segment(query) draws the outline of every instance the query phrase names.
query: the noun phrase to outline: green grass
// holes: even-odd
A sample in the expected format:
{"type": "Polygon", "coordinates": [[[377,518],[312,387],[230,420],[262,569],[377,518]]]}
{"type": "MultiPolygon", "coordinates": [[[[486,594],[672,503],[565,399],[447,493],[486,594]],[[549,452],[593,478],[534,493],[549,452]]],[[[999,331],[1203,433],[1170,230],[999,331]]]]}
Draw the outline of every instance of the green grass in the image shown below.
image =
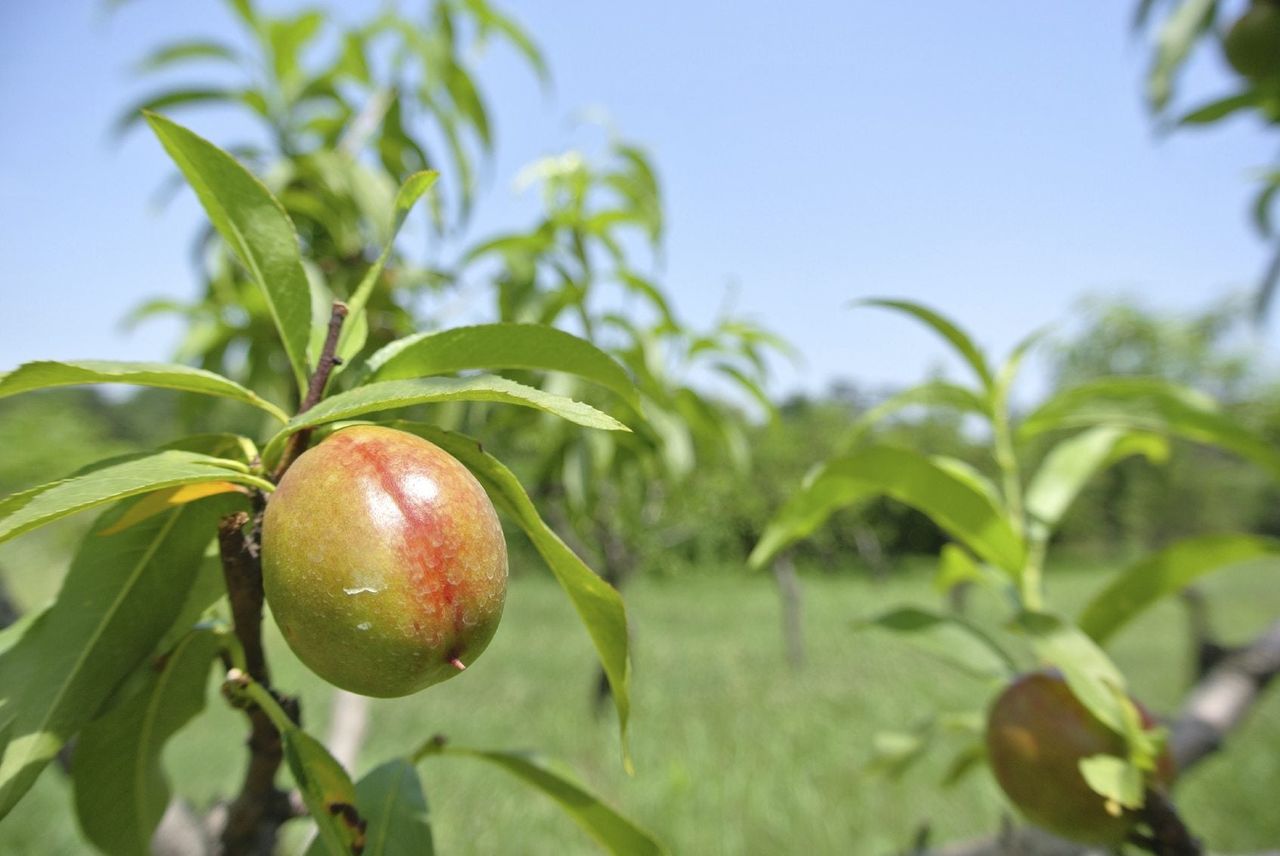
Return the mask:
{"type": "MultiPolygon", "coordinates": [[[[536,748],[567,762],[586,783],[683,854],[884,853],[904,849],[921,824],[929,824],[937,841],[995,830],[1005,808],[983,770],[950,790],[936,786],[948,756],[932,756],[897,782],[865,773],[871,738],[880,729],[906,729],[933,709],[979,710],[991,689],[884,633],[852,631],[851,620],[905,600],[934,602],[924,574],[910,574],[879,586],[859,578],[806,577],[803,584],[808,665],[793,671],[783,659],[777,598],[769,578],[720,577],[638,582],[626,594],[635,629],[634,746],[637,776],[622,773],[613,717],[596,718],[588,703],[595,668],[590,645],[565,598],[548,579],[527,577],[514,581],[501,631],[484,657],[461,677],[412,698],[374,703],[371,733],[362,757],[362,770],[442,732],[456,743],[487,747],[536,748]]],[[[421,765],[440,852],[448,854],[593,853],[598,848],[551,803],[496,769],[468,759],[439,758],[421,765]]],[[[1280,791],[1280,693],[1273,690],[1222,754],[1193,771],[1176,793],[1189,823],[1218,852],[1259,850],[1280,840],[1275,794],[1280,791]]],[[[1185,687],[1189,648],[1178,604],[1165,604],[1117,637],[1113,650],[1138,694],[1157,711],[1172,711],[1185,687]]],[[[173,779],[200,806],[235,787],[244,757],[242,719],[211,693],[208,711],[175,741],[166,757],[173,779]]],[[[77,837],[65,778],[49,769],[26,800],[0,826],[0,853],[85,853],[77,837]]],[[[1277,566],[1256,566],[1223,573],[1208,585],[1219,627],[1230,639],[1243,640],[1280,612],[1277,566]]],[[[271,653],[280,687],[301,692],[307,727],[323,735],[329,693],[295,661],[271,629],[271,653]]],[[[1103,577],[1086,569],[1062,568],[1049,576],[1055,602],[1069,610],[1081,604],[1103,577]]]]}

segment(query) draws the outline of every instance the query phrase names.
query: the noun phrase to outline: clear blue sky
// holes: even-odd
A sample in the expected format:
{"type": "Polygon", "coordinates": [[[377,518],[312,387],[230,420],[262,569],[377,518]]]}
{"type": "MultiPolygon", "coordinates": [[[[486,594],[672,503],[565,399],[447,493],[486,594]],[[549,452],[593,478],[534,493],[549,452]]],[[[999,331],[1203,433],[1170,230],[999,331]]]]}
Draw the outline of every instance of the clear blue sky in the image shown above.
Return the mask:
{"type": "MultiPolygon", "coordinates": [[[[1122,0],[935,2],[696,3],[656,0],[641,4],[512,0],[504,5],[529,27],[550,60],[556,86],[548,98],[506,50],[487,55],[481,72],[497,122],[499,154],[480,205],[479,233],[526,222],[510,181],[522,163],[581,139],[570,119],[584,107],[603,107],[623,132],[652,150],[667,196],[669,231],[664,278],[686,318],[709,323],[733,285],[735,306],[797,342],[805,364],[780,370],[774,390],[820,389],[835,376],[875,385],[910,383],[944,360],[942,349],[903,319],[844,306],[858,296],[889,295],[925,301],[960,319],[990,351],[1004,351],[1032,327],[1065,320],[1080,294],[1124,290],[1162,307],[1192,307],[1253,281],[1265,255],[1246,219],[1251,171],[1271,157],[1270,139],[1249,123],[1158,139],[1139,98],[1147,51],[1127,31],[1132,3],[1122,0]]],[[[231,17],[217,0],[133,0],[111,15],[104,0],[0,4],[0,246],[5,303],[0,368],[49,357],[165,359],[175,345],[177,326],[153,321],[126,337],[116,324],[126,308],[150,296],[191,296],[197,288],[188,263],[191,234],[202,216],[189,194],[158,215],[150,200],[169,167],[157,143],[141,130],[117,146],[107,133],[120,108],[148,90],[127,69],[148,48],[172,36],[234,33],[231,17]]],[[[216,113],[183,112],[173,115],[215,141],[230,142],[239,132],[216,113]]],[[[1216,93],[1224,72],[1212,54],[1193,67],[1193,88],[1216,93]]]]}

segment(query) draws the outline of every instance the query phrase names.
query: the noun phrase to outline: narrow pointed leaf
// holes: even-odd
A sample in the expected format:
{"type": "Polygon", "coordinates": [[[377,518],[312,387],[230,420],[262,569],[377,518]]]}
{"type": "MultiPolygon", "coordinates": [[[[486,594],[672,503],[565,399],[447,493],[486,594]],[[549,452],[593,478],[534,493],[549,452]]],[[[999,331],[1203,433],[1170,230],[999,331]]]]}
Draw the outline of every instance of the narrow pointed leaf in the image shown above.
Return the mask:
{"type": "Polygon", "coordinates": [[[425,378],[374,383],[332,396],[290,421],[286,427],[270,441],[263,455],[271,461],[289,435],[303,429],[377,412],[424,404],[452,401],[488,401],[513,404],[543,410],[585,427],[607,430],[628,431],[625,425],[589,405],[495,376],[478,376],[465,378],[425,378]]]}
{"type": "Polygon", "coordinates": [[[877,423],[889,416],[909,407],[945,408],[990,418],[990,406],[984,398],[968,388],[943,381],[936,381],[915,386],[894,395],[860,415],[854,423],[849,435],[844,444],[844,448],[849,448],[877,423]]]}
{"type": "Polygon", "coordinates": [[[961,617],[915,607],[902,607],[891,610],[857,623],[857,629],[877,628],[901,634],[930,653],[978,676],[999,679],[1009,678],[1017,669],[1016,663],[994,638],[961,617]]]}
{"type": "Polygon", "coordinates": [[[474,439],[426,425],[401,422],[394,426],[418,434],[443,448],[467,466],[481,483],[496,506],[513,519],[525,532],[571,600],[594,644],[602,666],[609,681],[618,717],[625,765],[631,767],[626,735],[630,708],[630,652],[625,608],[620,594],[590,569],[555,533],[544,521],[515,476],[498,460],[484,452],[474,439]]]}
{"type": "MultiPolygon", "coordinates": [[[[427,802],[417,770],[407,759],[395,759],[374,768],[356,783],[356,799],[360,815],[367,823],[363,856],[398,856],[403,853],[418,856],[432,856],[435,852],[427,802]]],[[[321,856],[325,852],[319,839],[307,850],[307,856],[321,856]]]]}
{"type": "Polygon", "coordinates": [[[1087,430],[1059,443],[1049,453],[1029,483],[1025,500],[1033,537],[1044,540],[1049,537],[1086,484],[1094,476],[1122,459],[1140,454],[1154,462],[1162,462],[1168,458],[1169,442],[1162,436],[1121,427],[1104,425],[1087,430]]]}
{"type": "Polygon", "coordinates": [[[216,373],[177,364],[82,360],[78,361],[39,361],[26,363],[0,377],[0,398],[34,390],[73,385],[117,383],[194,392],[234,399],[260,408],[284,423],[289,418],[280,408],[261,398],[250,390],[216,373]]]}
{"type": "Polygon", "coordinates": [[[1221,412],[1211,398],[1184,387],[1161,379],[1142,377],[1103,378],[1070,388],[1053,396],[1025,419],[1018,429],[1019,438],[1025,440],[1049,431],[1111,424],[1166,433],[1233,452],[1264,467],[1274,476],[1280,478],[1280,453],[1264,440],[1221,412]]]}
{"type": "Polygon", "coordinates": [[[1252,560],[1280,557],[1280,540],[1246,535],[1212,535],[1184,540],[1139,561],[1113,577],[1109,583],[1095,595],[1081,613],[1078,622],[1081,629],[1101,645],[1126,624],[1164,597],[1177,593],[1200,577],[1215,571],[1252,560]]]}
{"type": "Polygon", "coordinates": [[[360,852],[365,836],[357,806],[356,790],[347,773],[322,744],[292,723],[284,727],[277,722],[283,736],[285,760],[319,832],[318,840],[328,853],[339,856],[360,852]]]}
{"type": "Polygon", "coordinates": [[[309,371],[306,354],[311,325],[310,291],[301,261],[296,231],[285,210],[264,185],[227,153],[182,126],[151,112],[145,117],[162,144],[192,186],[215,228],[245,266],[255,284],[261,289],[293,369],[299,390],[305,393],[309,371]]]}
{"type": "Polygon", "coordinates": [[[142,493],[183,485],[210,482],[231,482],[271,490],[271,484],[247,473],[244,465],[234,461],[175,449],[157,452],[125,456],[98,463],[77,475],[11,495],[0,500],[0,542],[49,522],[89,508],[142,493]]]}
{"type": "Polygon", "coordinates": [[[1057,616],[1045,613],[1022,613],[1015,625],[1029,636],[1033,650],[1043,662],[1059,670],[1077,699],[1100,721],[1122,737],[1126,733],[1127,705],[1131,706],[1127,696],[1124,676],[1102,649],[1079,628],[1057,616]]]}
{"type": "Polygon", "coordinates": [[[638,407],[639,398],[632,379],[617,361],[588,341],[552,327],[534,324],[494,323],[414,335],[390,344],[372,356],[368,364],[375,380],[382,381],[445,374],[466,370],[521,369],[566,372],[607,388],[638,407]]]}
{"type": "Polygon", "coordinates": [[[828,461],[793,495],[767,527],[749,560],[752,568],[762,568],[786,546],[812,533],[839,509],[883,494],[926,513],[943,529],[968,546],[977,555],[1014,575],[1019,573],[1026,552],[1021,540],[992,496],[973,482],[915,451],[888,446],[868,446],[828,461]]]}
{"type": "Polygon", "coordinates": [[[151,852],[150,841],[170,799],[170,787],[160,762],[165,743],[204,708],[210,666],[217,652],[218,642],[211,630],[187,634],[162,661],[150,666],[148,678],[136,693],[82,730],[76,745],[73,778],[75,802],[80,824],[88,839],[104,853],[123,856],[146,856],[151,852]]]}
{"type": "Polygon", "coordinates": [[[610,852],[619,856],[642,856],[663,854],[665,850],[651,834],[607,805],[575,781],[574,777],[558,765],[532,753],[486,750],[444,745],[428,744],[419,756],[446,755],[477,758],[496,765],[555,801],[581,826],[610,852]]]}
{"type": "Polygon", "coordinates": [[[434,171],[422,171],[409,176],[396,194],[391,230],[385,246],[373,266],[368,270],[348,302],[349,314],[340,335],[337,353],[345,363],[350,362],[363,348],[367,339],[368,323],[365,307],[393,251],[396,237],[415,204],[437,181],[438,173],[434,171]]]}
{"type": "MultiPolygon", "coordinates": [[[[0,818],[7,814],[70,737],[87,724],[123,680],[146,662],[170,627],[182,606],[220,517],[237,507],[237,501],[229,495],[214,497],[174,509],[108,539],[88,535],[73,561],[55,603],[30,626],[18,642],[0,656],[0,730],[4,743],[0,750],[0,818]]],[[[104,515],[98,528],[106,527],[126,509],[119,505],[104,515]]]]}
{"type": "Polygon", "coordinates": [[[910,315],[928,326],[948,342],[979,377],[985,390],[992,390],[994,383],[994,379],[985,357],[968,335],[952,322],[938,313],[922,305],[908,301],[881,299],[858,300],[855,305],[864,305],[895,310],[910,315]]]}

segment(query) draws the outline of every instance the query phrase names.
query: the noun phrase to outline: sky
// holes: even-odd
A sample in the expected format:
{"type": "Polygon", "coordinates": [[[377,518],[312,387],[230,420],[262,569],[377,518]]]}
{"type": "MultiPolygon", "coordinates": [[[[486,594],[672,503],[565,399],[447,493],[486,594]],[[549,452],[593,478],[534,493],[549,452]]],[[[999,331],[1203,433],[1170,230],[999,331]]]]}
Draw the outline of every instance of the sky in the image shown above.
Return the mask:
{"type": "MultiPolygon", "coordinates": [[[[649,149],[665,194],[668,235],[660,275],[681,315],[696,325],[709,325],[726,303],[796,343],[801,362],[777,364],[773,392],[820,391],[840,377],[872,388],[910,384],[939,367],[958,378],[964,371],[937,342],[907,320],[849,303],[860,297],[887,296],[924,302],[960,321],[991,354],[1002,354],[1036,326],[1066,324],[1084,294],[1126,293],[1162,309],[1190,310],[1253,283],[1265,263],[1265,249],[1247,220],[1253,175],[1274,153],[1270,137],[1246,119],[1207,131],[1159,135],[1140,98],[1149,49],[1128,31],[1132,4],[1118,0],[942,2],[697,3],[655,0],[640,4],[510,0],[501,6],[525,23],[549,60],[555,85],[547,94],[510,51],[494,48],[479,65],[499,141],[472,226],[475,237],[529,223],[530,200],[512,187],[521,164],[583,141],[582,112],[603,110],[624,135],[649,149]]],[[[201,34],[238,38],[233,18],[218,0],[131,0],[110,13],[107,0],[62,0],[56,3],[0,3],[0,184],[0,290],[6,306],[0,329],[0,369],[41,358],[167,359],[177,343],[178,325],[152,321],[126,333],[118,323],[129,307],[153,297],[191,298],[196,292],[189,247],[203,216],[189,192],[159,210],[153,196],[171,169],[157,142],[142,128],[117,141],[109,131],[122,109],[152,88],[129,70],[147,50],[171,38],[201,34]]],[[[1186,89],[1208,97],[1229,85],[1220,58],[1208,51],[1192,64],[1186,89]]],[[[240,127],[217,113],[176,110],[173,117],[218,143],[236,140],[240,127]]],[[[364,0],[340,5],[347,21],[376,6],[364,0]]],[[[261,0],[267,10],[295,9],[297,3],[261,0]]]]}

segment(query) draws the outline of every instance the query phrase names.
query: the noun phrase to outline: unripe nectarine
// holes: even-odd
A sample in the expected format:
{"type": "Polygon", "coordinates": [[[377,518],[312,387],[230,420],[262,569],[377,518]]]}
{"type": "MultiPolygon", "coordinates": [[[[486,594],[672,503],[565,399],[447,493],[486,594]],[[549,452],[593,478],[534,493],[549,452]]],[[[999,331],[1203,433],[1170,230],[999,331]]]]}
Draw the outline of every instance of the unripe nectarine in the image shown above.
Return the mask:
{"type": "MultiPolygon", "coordinates": [[[[1119,844],[1134,825],[1132,813],[1108,811],[1105,798],[1090,788],[1079,769],[1079,761],[1099,754],[1127,757],[1125,739],[1102,723],[1075,697],[1062,675],[1054,670],[1025,674],[1009,685],[995,701],[989,713],[986,738],[989,762],[995,778],[1012,803],[1034,824],[1063,837],[1089,844],[1119,844]]],[[[1172,779],[1172,762],[1167,752],[1160,758],[1156,778],[1166,783],[1172,779]]],[[[1156,722],[1141,705],[1137,705],[1144,727],[1152,727],[1156,722]]]]}
{"type": "Polygon", "coordinates": [[[454,676],[481,653],[495,634],[504,606],[508,568],[505,541],[493,505],[473,475],[451,455],[417,435],[377,426],[343,428],[299,457],[286,472],[266,506],[262,530],[263,583],[267,602],[289,646],[310,669],[336,686],[364,695],[387,697],[407,695],[454,676]]]}

